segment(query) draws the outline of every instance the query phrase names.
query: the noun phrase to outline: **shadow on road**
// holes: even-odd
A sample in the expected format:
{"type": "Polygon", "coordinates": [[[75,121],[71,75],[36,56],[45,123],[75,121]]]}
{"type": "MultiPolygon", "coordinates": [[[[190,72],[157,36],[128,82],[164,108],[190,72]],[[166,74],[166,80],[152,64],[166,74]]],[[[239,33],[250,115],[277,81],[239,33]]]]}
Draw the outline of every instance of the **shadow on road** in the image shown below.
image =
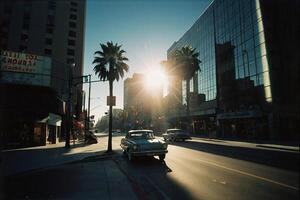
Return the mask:
{"type": "Polygon", "coordinates": [[[153,157],[135,157],[132,161],[128,161],[127,156],[123,156],[116,160],[115,161],[120,169],[127,177],[130,181],[133,187],[138,186],[139,199],[195,199],[187,189],[183,185],[178,183],[169,176],[174,173],[171,168],[170,169],[165,161],[161,161],[157,158],[153,157]]]}
{"type": "Polygon", "coordinates": [[[220,144],[215,144],[196,141],[187,141],[185,142],[175,142],[170,144],[182,147],[191,149],[224,156],[257,163],[266,165],[279,168],[295,171],[299,171],[299,153],[295,153],[282,151],[276,151],[265,149],[258,149],[243,147],[232,146],[228,146],[220,144]]]}

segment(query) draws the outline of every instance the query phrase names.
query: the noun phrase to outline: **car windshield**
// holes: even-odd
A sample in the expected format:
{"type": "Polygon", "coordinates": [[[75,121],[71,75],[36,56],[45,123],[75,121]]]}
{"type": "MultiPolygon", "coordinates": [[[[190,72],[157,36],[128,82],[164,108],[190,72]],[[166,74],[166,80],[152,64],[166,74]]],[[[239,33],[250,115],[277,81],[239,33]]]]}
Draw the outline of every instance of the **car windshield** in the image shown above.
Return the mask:
{"type": "Polygon", "coordinates": [[[130,137],[136,139],[153,139],[155,138],[153,132],[132,132],[134,133],[130,133],[130,137]]]}

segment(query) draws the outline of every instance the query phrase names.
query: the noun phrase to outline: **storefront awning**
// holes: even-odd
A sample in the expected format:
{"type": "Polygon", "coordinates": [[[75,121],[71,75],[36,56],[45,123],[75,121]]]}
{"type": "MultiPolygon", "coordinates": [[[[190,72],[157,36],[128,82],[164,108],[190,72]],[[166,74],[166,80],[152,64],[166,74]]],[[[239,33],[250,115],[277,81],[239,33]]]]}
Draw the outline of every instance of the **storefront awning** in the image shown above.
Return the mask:
{"type": "Polygon", "coordinates": [[[48,114],[50,115],[45,118],[37,121],[39,123],[47,123],[49,125],[57,126],[61,126],[62,119],[61,116],[51,113],[48,114]]]}

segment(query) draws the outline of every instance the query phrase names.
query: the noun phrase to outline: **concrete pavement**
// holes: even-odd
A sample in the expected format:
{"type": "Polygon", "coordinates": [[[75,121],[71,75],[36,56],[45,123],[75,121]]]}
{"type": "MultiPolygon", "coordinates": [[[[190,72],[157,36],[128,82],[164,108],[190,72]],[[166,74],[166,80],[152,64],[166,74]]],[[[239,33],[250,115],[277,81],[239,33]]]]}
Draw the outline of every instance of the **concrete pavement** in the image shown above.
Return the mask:
{"type": "MultiPolygon", "coordinates": [[[[105,153],[107,144],[107,139],[103,137],[98,140],[98,144],[86,145],[81,142],[74,145],[69,149],[64,148],[64,143],[40,147],[28,148],[6,151],[2,152],[0,183],[0,199],[122,199],[137,199],[136,194],[136,187],[133,187],[128,178],[118,167],[116,163],[111,158],[115,156],[121,156],[117,149],[113,154],[108,155],[105,153]]],[[[113,139],[115,147],[119,145],[119,140],[113,139]]]]}
{"type": "Polygon", "coordinates": [[[110,158],[101,160],[90,162],[79,162],[61,165],[41,170],[33,171],[29,173],[24,173],[20,175],[5,177],[3,190],[0,199],[79,199],[102,199],[107,200],[116,199],[137,199],[135,192],[127,178],[110,158]]]}

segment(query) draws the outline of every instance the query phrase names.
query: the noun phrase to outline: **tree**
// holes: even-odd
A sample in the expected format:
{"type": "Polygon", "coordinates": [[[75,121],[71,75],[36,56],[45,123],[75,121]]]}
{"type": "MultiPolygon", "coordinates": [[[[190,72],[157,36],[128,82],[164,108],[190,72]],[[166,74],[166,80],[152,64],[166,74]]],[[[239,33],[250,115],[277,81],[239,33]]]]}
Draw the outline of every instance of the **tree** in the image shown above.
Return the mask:
{"type": "MultiPolygon", "coordinates": [[[[94,58],[93,64],[96,64],[94,68],[95,74],[98,75],[99,79],[102,81],[108,81],[109,83],[109,96],[112,97],[113,95],[113,83],[115,80],[117,81],[124,76],[124,73],[128,71],[129,67],[124,61],[128,61],[128,57],[127,59],[123,54],[127,52],[120,48],[123,47],[117,43],[114,44],[113,42],[108,42],[105,44],[100,44],[102,50],[101,51],[97,51],[93,54],[96,55],[94,58]]],[[[109,105],[109,130],[108,147],[107,152],[111,152],[112,150],[112,105],[109,105]]]]}
{"type": "Polygon", "coordinates": [[[200,66],[201,61],[198,59],[199,55],[199,54],[194,47],[193,49],[191,46],[185,46],[180,49],[175,51],[170,57],[167,61],[162,61],[162,63],[161,63],[169,74],[177,76],[186,81],[186,98],[187,104],[186,109],[187,117],[189,117],[190,111],[190,81],[194,75],[199,69],[200,71],[200,66]]]}

